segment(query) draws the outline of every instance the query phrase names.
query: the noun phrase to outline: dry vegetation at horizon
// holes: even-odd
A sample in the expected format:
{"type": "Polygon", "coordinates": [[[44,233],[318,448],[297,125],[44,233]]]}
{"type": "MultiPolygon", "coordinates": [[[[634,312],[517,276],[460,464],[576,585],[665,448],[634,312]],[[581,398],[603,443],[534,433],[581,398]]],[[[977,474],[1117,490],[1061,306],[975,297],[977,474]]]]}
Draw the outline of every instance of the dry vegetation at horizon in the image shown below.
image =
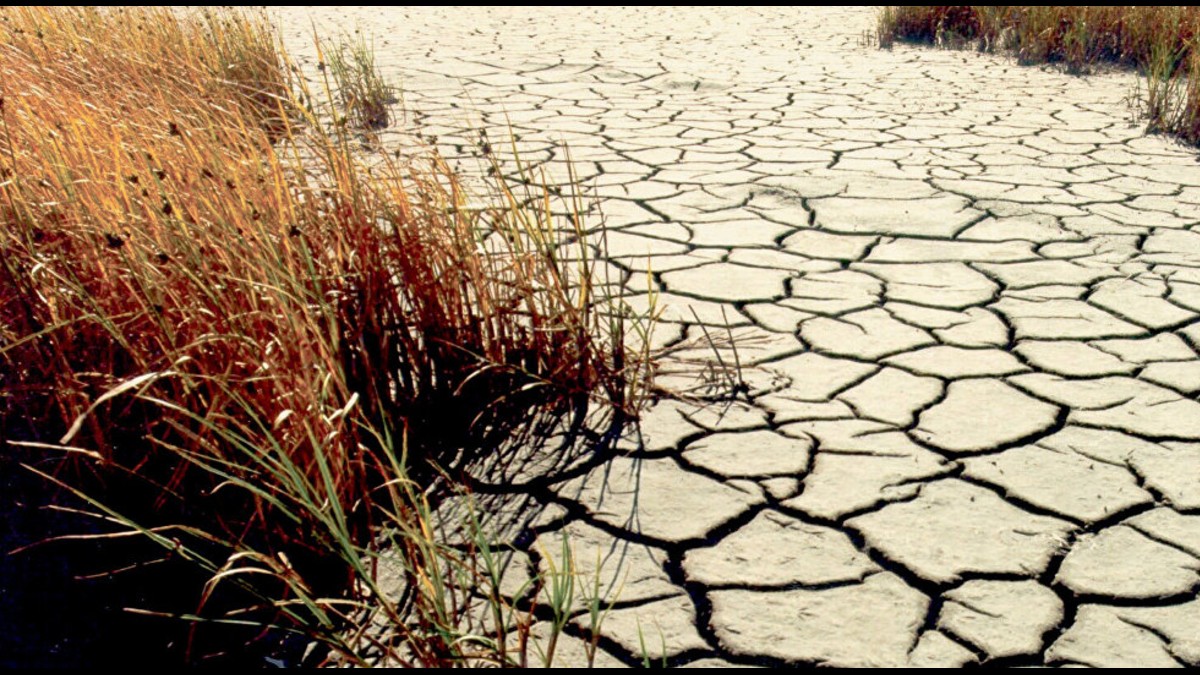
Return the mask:
{"type": "Polygon", "coordinates": [[[975,45],[982,50],[1011,52],[1023,63],[1062,62],[1069,72],[1085,73],[1097,64],[1108,63],[1137,68],[1146,76],[1146,90],[1140,104],[1149,130],[1171,134],[1189,143],[1200,143],[1200,32],[1200,9],[1193,7],[1137,6],[1130,7],[1096,6],[1040,7],[1024,6],[888,6],[880,12],[877,34],[880,46],[888,47],[897,39],[951,46],[975,45]]]}

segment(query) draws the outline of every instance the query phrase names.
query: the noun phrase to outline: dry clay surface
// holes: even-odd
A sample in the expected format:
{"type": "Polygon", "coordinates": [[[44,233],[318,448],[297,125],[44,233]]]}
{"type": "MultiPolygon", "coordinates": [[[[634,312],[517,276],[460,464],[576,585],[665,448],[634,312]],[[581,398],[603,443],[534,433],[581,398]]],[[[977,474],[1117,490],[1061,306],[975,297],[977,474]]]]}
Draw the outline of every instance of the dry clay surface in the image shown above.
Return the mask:
{"type": "MultiPolygon", "coordinates": [[[[357,27],[374,36],[382,69],[402,85],[409,121],[467,167],[513,131],[522,160],[564,178],[565,142],[579,178],[604,215],[610,268],[635,305],[646,303],[648,277],[665,312],[661,341],[700,338],[699,326],[735,326],[746,387],[739,402],[701,407],[664,400],[646,414],[640,441],[606,464],[539,483],[533,495],[548,509],[524,537],[530,570],[569,532],[582,567],[617,581],[621,593],[601,628],[599,664],[638,665],[643,654],[671,665],[957,666],[981,662],[1010,665],[1199,666],[1200,660],[1200,170],[1196,151],[1142,133],[1127,108],[1134,77],[1117,73],[1080,78],[991,56],[899,46],[887,52],[859,44],[875,17],[869,9],[485,9],[286,9],[282,21],[295,53],[310,53],[312,22],[324,33],[357,27]]],[[[567,630],[578,639],[590,623],[582,611],[567,630]]],[[[663,383],[683,388],[696,378],[683,372],[663,383]]]]}

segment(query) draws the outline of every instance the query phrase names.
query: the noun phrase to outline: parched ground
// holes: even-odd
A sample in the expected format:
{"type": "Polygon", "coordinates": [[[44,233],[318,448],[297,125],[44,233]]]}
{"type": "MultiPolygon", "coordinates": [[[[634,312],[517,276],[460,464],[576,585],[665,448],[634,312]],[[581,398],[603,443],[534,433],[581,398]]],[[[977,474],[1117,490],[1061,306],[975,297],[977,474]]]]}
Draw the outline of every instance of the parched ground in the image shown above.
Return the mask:
{"type": "Polygon", "coordinates": [[[663,340],[700,337],[696,323],[737,326],[749,395],[743,403],[700,408],[666,401],[649,412],[635,453],[541,489],[549,510],[536,530],[551,551],[559,531],[569,532],[585,568],[605,551],[604,576],[621,580],[619,602],[603,624],[601,664],[640,664],[642,652],[673,665],[812,663],[843,666],[1006,664],[1200,666],[1200,166],[1197,152],[1143,133],[1130,119],[1131,75],[1075,77],[986,55],[905,47],[883,52],[860,43],[875,18],[869,9],[335,9],[283,10],[283,25],[295,53],[309,52],[313,22],[322,33],[357,26],[374,37],[382,66],[402,84],[409,116],[451,156],[473,157],[485,128],[492,144],[515,132],[523,159],[561,173],[562,141],[606,219],[611,263],[624,274],[632,303],[645,303],[647,267],[666,310],[663,340]]]}

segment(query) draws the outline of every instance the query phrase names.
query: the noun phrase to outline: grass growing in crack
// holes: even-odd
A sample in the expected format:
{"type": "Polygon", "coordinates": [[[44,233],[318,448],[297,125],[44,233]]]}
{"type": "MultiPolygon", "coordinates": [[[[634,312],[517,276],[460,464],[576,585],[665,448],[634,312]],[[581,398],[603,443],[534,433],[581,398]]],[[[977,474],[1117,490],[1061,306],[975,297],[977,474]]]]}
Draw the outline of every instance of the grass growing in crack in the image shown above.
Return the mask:
{"type": "Polygon", "coordinates": [[[977,45],[980,50],[1013,52],[1022,63],[1061,62],[1070,73],[1088,73],[1096,64],[1107,63],[1137,68],[1147,80],[1142,113],[1150,131],[1170,133],[1189,143],[1200,144],[1200,55],[1197,45],[1200,38],[1200,9],[1193,7],[1144,6],[1140,7],[1081,6],[1035,7],[1027,6],[889,6],[880,10],[877,33],[880,46],[890,47],[897,39],[951,46],[977,45]]]}
{"type": "Polygon", "coordinates": [[[550,636],[543,655],[545,667],[552,667],[558,639],[570,618],[570,611],[574,603],[577,582],[573,554],[565,537],[562,541],[561,556],[557,564],[553,556],[545,555],[543,558],[549,568],[543,590],[547,600],[547,605],[553,614],[550,626],[550,636]]]}
{"type": "Polygon", "coordinates": [[[133,534],[160,548],[160,569],[199,568],[207,578],[194,589],[178,583],[186,606],[163,604],[142,611],[185,617],[193,626],[183,644],[193,661],[230,646],[205,640],[209,627],[225,626],[269,655],[267,639],[317,641],[343,662],[436,665],[512,661],[467,639],[462,626],[489,568],[478,546],[461,549],[439,539],[428,494],[443,458],[458,453],[485,453],[540,413],[582,415],[597,403],[632,412],[646,361],[624,347],[630,313],[591,282],[596,263],[578,214],[564,222],[550,213],[549,196],[533,204],[500,180],[485,209],[434,153],[410,166],[389,158],[366,167],[341,131],[324,126],[348,105],[363,123],[384,120],[363,101],[384,101],[363,43],[349,47],[327,112],[305,113],[314,96],[297,81],[268,24],[259,16],[215,10],[187,17],[164,9],[28,8],[0,8],[0,437],[7,440],[1,470],[22,464],[62,491],[39,495],[90,519],[94,539],[120,541],[133,534]],[[401,597],[392,601],[376,579],[383,566],[403,578],[401,597]]]}
{"type": "Polygon", "coordinates": [[[657,663],[653,662],[649,656],[650,652],[647,646],[645,632],[639,617],[637,624],[637,630],[640,649],[642,653],[642,667],[647,669],[655,667],[663,668],[667,668],[667,648],[665,636],[663,634],[661,628],[657,629],[660,653],[662,655],[657,663]]]}

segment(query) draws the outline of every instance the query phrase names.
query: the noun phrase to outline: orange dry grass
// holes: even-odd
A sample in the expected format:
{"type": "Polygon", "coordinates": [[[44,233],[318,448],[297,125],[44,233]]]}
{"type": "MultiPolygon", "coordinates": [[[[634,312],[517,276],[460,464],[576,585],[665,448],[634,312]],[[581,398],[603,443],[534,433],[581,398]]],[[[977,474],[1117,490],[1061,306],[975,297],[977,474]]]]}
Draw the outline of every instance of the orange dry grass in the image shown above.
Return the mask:
{"type": "MultiPolygon", "coordinates": [[[[339,219],[295,187],[297,175],[276,153],[262,124],[267,117],[280,124],[287,91],[283,63],[270,42],[246,52],[246,35],[270,34],[247,20],[228,15],[196,25],[165,10],[120,11],[11,8],[3,11],[4,42],[0,56],[4,106],[0,142],[0,165],[6,178],[0,196],[4,381],[9,435],[49,442],[48,432],[82,416],[100,394],[135,377],[144,377],[142,390],[193,413],[194,420],[172,419],[120,399],[91,412],[78,436],[67,439],[136,472],[153,455],[151,439],[195,451],[217,452],[200,425],[236,425],[243,396],[268,418],[288,410],[306,413],[318,433],[338,433],[340,424],[320,424],[322,376],[337,369],[321,304],[325,275],[299,274],[308,264],[336,272],[349,255],[330,227],[339,219]],[[290,228],[309,229],[308,241],[289,235],[290,228]]],[[[334,457],[332,492],[358,479],[352,453],[334,457]]],[[[310,443],[299,434],[288,454],[311,471],[310,443]]],[[[349,398],[333,379],[326,401],[349,398]]]]}
{"type": "Polygon", "coordinates": [[[1023,63],[1062,62],[1070,72],[1085,73],[1096,63],[1113,63],[1137,68],[1148,74],[1146,113],[1151,129],[1173,133],[1190,142],[1200,141],[1200,81],[1200,58],[1196,48],[1200,33],[1200,8],[1156,6],[899,6],[885,7],[880,16],[879,40],[885,46],[897,39],[950,44],[977,41],[980,48],[1012,51],[1023,63]]]}
{"type": "Polygon", "coordinates": [[[1187,7],[1056,6],[1052,7],[1013,6],[904,6],[885,8],[882,29],[892,38],[933,42],[944,39],[982,40],[985,47],[1016,50],[1020,57],[1028,62],[1061,61],[1077,71],[1100,61],[1145,67],[1160,44],[1169,43],[1176,49],[1187,49],[1195,36],[1200,9],[1187,7]]]}
{"type": "Polygon", "coordinates": [[[544,208],[530,209],[501,186],[496,209],[472,210],[455,178],[436,157],[419,173],[388,164],[369,171],[354,158],[344,137],[324,135],[314,117],[296,121],[286,63],[261,19],[225,13],[186,18],[164,9],[121,10],[0,8],[0,436],[27,443],[65,443],[100,466],[115,466],[155,485],[159,501],[196,518],[227,542],[253,541],[269,554],[328,556],[323,517],[347,518],[360,539],[369,533],[371,486],[404,444],[421,451],[454,450],[475,438],[465,431],[510,429],[529,408],[555,402],[578,409],[599,386],[607,399],[621,402],[623,361],[602,338],[605,329],[586,281],[592,262],[559,263],[558,231],[544,208]]]}

